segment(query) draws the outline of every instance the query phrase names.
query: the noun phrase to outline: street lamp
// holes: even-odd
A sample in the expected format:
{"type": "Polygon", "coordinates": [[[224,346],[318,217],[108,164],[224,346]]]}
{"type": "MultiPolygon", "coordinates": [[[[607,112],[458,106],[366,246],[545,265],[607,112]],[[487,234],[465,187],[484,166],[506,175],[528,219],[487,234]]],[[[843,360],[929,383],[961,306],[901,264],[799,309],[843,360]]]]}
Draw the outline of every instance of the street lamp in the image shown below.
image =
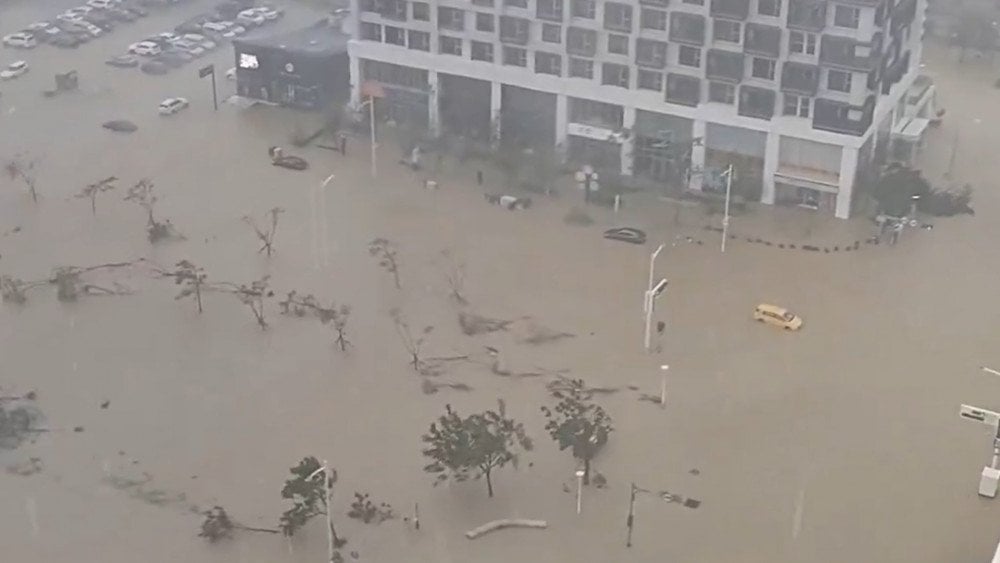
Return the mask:
{"type": "Polygon", "coordinates": [[[582,486],[585,473],[584,469],[579,469],[574,473],[577,479],[576,502],[576,511],[578,515],[581,514],[582,508],[582,486]]]}
{"type": "Polygon", "coordinates": [[[653,287],[645,292],[646,312],[645,320],[644,347],[648,353],[651,348],[652,319],[655,306],[655,301],[665,290],[669,282],[664,278],[653,287]]]}
{"type": "Polygon", "coordinates": [[[333,529],[332,514],[332,502],[330,485],[333,478],[328,462],[325,459],[322,466],[316,470],[306,478],[307,482],[311,480],[322,472],[324,479],[324,493],[326,504],[325,510],[327,523],[328,553],[328,562],[333,563],[335,560],[335,541],[333,529]]]}
{"type": "Polygon", "coordinates": [[[731,192],[733,172],[733,166],[730,164],[725,172],[722,174],[726,176],[726,189],[724,209],[724,216],[722,222],[722,231],[721,252],[725,253],[726,247],[726,243],[728,236],[728,230],[730,218],[730,208],[731,192]]]}
{"type": "Polygon", "coordinates": [[[661,372],[661,381],[660,400],[661,408],[665,408],[666,394],[666,380],[667,372],[669,369],[669,365],[664,364],[660,366],[661,372]]]}
{"type": "Polygon", "coordinates": [[[589,203],[592,189],[597,189],[598,185],[599,176],[591,165],[584,165],[575,175],[576,180],[584,190],[584,203],[589,203]]]}
{"type": "MultiPolygon", "coordinates": [[[[660,244],[655,251],[651,253],[648,276],[647,293],[653,289],[655,261],[659,254],[664,248],[665,244],[660,244]]],[[[646,312],[648,303],[644,298],[644,312],[646,312]]]]}
{"type": "Polygon", "coordinates": [[[696,509],[700,506],[701,501],[696,499],[688,498],[666,491],[660,491],[656,492],[638,487],[634,482],[631,484],[629,504],[627,519],[627,534],[626,547],[632,547],[632,536],[634,525],[635,514],[634,507],[637,493],[647,493],[655,495],[666,502],[671,503],[680,503],[684,508],[696,509]]]}

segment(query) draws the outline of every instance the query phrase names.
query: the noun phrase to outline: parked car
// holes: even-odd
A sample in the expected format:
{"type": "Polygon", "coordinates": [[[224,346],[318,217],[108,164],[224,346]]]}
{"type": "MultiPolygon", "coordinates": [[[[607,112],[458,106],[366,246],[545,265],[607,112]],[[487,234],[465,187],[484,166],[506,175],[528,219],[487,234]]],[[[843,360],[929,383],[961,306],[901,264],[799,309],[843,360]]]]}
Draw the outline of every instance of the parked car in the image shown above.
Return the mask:
{"type": "Polygon", "coordinates": [[[140,71],[147,74],[156,75],[161,75],[169,73],[169,67],[161,62],[155,61],[147,61],[140,66],[140,71]]]}
{"type": "Polygon", "coordinates": [[[162,115],[172,115],[188,107],[189,104],[187,99],[179,97],[174,98],[170,98],[163,100],[159,106],[159,113],[162,115]]]}
{"type": "Polygon", "coordinates": [[[185,40],[196,43],[207,51],[214,49],[218,46],[215,42],[203,35],[195,33],[188,33],[181,37],[185,40]]]}
{"type": "Polygon", "coordinates": [[[174,43],[174,47],[182,50],[196,57],[203,55],[206,51],[201,45],[195,42],[184,39],[182,39],[174,43]]]}
{"type": "Polygon", "coordinates": [[[246,10],[237,14],[236,21],[241,24],[254,27],[263,25],[265,22],[265,18],[261,15],[252,10],[246,10]]]}
{"type": "Polygon", "coordinates": [[[229,27],[228,25],[229,30],[233,32],[237,35],[243,35],[247,30],[245,26],[240,25],[233,22],[229,22],[229,27]]]}
{"type": "Polygon", "coordinates": [[[35,22],[29,25],[25,29],[26,31],[34,33],[35,32],[41,31],[55,27],[52,23],[45,21],[41,21],[39,22],[35,22]]]}
{"type": "Polygon", "coordinates": [[[180,36],[172,32],[162,32],[145,39],[148,41],[156,43],[163,47],[173,44],[181,39],[180,36]]]}
{"type": "Polygon", "coordinates": [[[89,7],[102,10],[107,9],[112,7],[117,3],[112,0],[88,0],[86,3],[89,7]]]}
{"type": "Polygon", "coordinates": [[[180,66],[196,58],[192,54],[178,47],[171,47],[165,50],[154,60],[161,60],[167,63],[169,65],[180,66]]]}
{"type": "Polygon", "coordinates": [[[260,7],[251,8],[251,10],[260,15],[267,21],[274,21],[281,18],[284,14],[283,10],[266,6],[258,6],[260,7]]]}
{"type": "Polygon", "coordinates": [[[147,10],[138,6],[130,5],[121,9],[127,11],[140,18],[146,17],[150,14],[147,10]]]}
{"type": "Polygon", "coordinates": [[[11,63],[2,71],[0,71],[0,80],[10,80],[18,77],[28,72],[29,68],[26,61],[18,61],[11,63]]]}
{"type": "Polygon", "coordinates": [[[754,320],[779,327],[791,331],[799,330],[803,323],[802,319],[791,312],[779,306],[767,304],[760,304],[754,309],[753,316],[754,320]]]}
{"type": "Polygon", "coordinates": [[[4,36],[2,41],[5,46],[15,48],[31,49],[37,46],[37,40],[33,34],[26,32],[19,32],[4,36]]]}
{"type": "Polygon", "coordinates": [[[151,41],[140,41],[142,42],[135,43],[129,46],[128,53],[144,56],[154,56],[160,54],[162,50],[159,45],[151,41]]]}
{"type": "Polygon", "coordinates": [[[213,21],[211,22],[207,22],[201,27],[206,31],[216,33],[225,38],[229,39],[235,37],[236,33],[229,28],[226,24],[232,22],[219,22],[213,21]]]}
{"type": "Polygon", "coordinates": [[[213,14],[200,14],[186,20],[174,28],[177,33],[196,33],[200,32],[204,24],[215,20],[216,16],[213,14]]]}
{"type": "Polygon", "coordinates": [[[60,33],[50,38],[48,43],[59,48],[74,48],[80,45],[82,42],[79,38],[72,34],[68,33],[60,33]]]}
{"type": "Polygon", "coordinates": [[[139,59],[133,55],[119,55],[111,58],[105,61],[105,64],[115,67],[126,68],[135,67],[139,65],[139,59]]]}
{"type": "Polygon", "coordinates": [[[237,16],[242,11],[252,8],[254,3],[253,0],[227,0],[216,5],[215,11],[222,17],[227,19],[231,19],[237,16]]]}
{"type": "Polygon", "coordinates": [[[628,227],[620,227],[606,230],[603,235],[605,239],[616,240],[636,244],[644,244],[647,239],[646,233],[640,229],[628,227]]]}

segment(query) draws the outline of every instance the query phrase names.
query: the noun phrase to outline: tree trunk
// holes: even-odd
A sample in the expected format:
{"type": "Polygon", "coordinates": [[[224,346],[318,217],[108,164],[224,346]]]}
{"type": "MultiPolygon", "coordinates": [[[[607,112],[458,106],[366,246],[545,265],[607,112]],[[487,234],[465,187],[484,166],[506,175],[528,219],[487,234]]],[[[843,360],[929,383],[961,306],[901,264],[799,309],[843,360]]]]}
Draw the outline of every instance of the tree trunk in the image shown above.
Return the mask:
{"type": "Polygon", "coordinates": [[[584,468],[583,485],[589,485],[590,481],[590,459],[585,457],[584,462],[584,468]]]}
{"type": "Polygon", "coordinates": [[[488,469],[485,473],[488,490],[488,494],[489,498],[493,498],[494,494],[491,478],[491,473],[488,469]]]}
{"type": "Polygon", "coordinates": [[[195,289],[198,312],[200,314],[203,312],[201,295],[201,291],[200,284],[196,284],[195,289]]]}
{"type": "Polygon", "coordinates": [[[92,215],[96,217],[96,195],[91,196],[92,211],[92,215]]]}

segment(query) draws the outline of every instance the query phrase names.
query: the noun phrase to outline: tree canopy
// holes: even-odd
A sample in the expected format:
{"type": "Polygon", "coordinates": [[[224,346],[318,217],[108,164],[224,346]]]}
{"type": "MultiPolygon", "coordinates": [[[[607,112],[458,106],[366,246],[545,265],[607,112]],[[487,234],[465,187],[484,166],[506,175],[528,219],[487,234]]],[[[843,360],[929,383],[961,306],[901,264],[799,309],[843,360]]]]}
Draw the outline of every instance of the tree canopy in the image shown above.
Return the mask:
{"type": "Polygon", "coordinates": [[[582,380],[571,380],[567,386],[552,393],[553,397],[559,400],[553,409],[543,406],[541,409],[547,420],[545,428],[561,450],[570,449],[573,456],[584,464],[584,482],[589,484],[590,462],[607,442],[609,435],[613,430],[611,418],[602,407],[592,402],[592,396],[587,390],[582,380]]]}
{"type": "Polygon", "coordinates": [[[916,199],[925,198],[931,191],[931,186],[919,171],[894,163],[887,168],[873,186],[872,195],[877,201],[881,212],[891,216],[901,217],[909,213],[916,199]]]}

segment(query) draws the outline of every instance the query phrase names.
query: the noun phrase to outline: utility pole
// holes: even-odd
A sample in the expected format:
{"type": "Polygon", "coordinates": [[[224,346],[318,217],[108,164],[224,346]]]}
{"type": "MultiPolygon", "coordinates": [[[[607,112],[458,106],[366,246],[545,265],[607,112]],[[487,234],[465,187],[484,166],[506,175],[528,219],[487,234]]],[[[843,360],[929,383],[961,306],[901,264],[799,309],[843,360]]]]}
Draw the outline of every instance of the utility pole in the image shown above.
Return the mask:
{"type": "Polygon", "coordinates": [[[655,301],[665,290],[669,282],[665,278],[660,280],[653,288],[645,292],[646,313],[645,317],[644,346],[647,352],[651,352],[652,324],[652,320],[655,308],[655,301]]]}
{"type": "Polygon", "coordinates": [[[210,64],[199,69],[198,74],[199,78],[203,78],[207,76],[211,76],[213,102],[214,110],[218,111],[217,94],[214,64],[210,64]]]}
{"type": "Polygon", "coordinates": [[[730,218],[730,208],[731,192],[733,172],[733,167],[731,163],[725,173],[727,177],[724,210],[724,215],[722,223],[722,231],[721,252],[725,253],[726,247],[726,243],[728,236],[728,230],[730,218]]]}
{"type": "Polygon", "coordinates": [[[630,489],[629,506],[627,520],[627,533],[626,548],[632,547],[632,535],[634,526],[635,514],[634,509],[637,492],[648,493],[656,495],[662,500],[669,503],[680,503],[684,508],[696,509],[700,506],[701,501],[696,499],[688,498],[666,491],[660,491],[656,492],[638,487],[633,481],[630,489]]]}
{"type": "Polygon", "coordinates": [[[317,475],[322,474],[323,478],[325,509],[327,528],[328,550],[328,563],[334,563],[336,554],[335,551],[337,542],[332,519],[332,497],[331,486],[334,478],[333,473],[329,466],[328,462],[324,460],[323,465],[311,474],[306,480],[311,480],[317,475]]]}
{"type": "Polygon", "coordinates": [[[627,536],[626,547],[629,548],[632,546],[632,537],[634,522],[634,507],[637,488],[634,482],[630,484],[630,492],[629,505],[627,519],[627,536]]]}

